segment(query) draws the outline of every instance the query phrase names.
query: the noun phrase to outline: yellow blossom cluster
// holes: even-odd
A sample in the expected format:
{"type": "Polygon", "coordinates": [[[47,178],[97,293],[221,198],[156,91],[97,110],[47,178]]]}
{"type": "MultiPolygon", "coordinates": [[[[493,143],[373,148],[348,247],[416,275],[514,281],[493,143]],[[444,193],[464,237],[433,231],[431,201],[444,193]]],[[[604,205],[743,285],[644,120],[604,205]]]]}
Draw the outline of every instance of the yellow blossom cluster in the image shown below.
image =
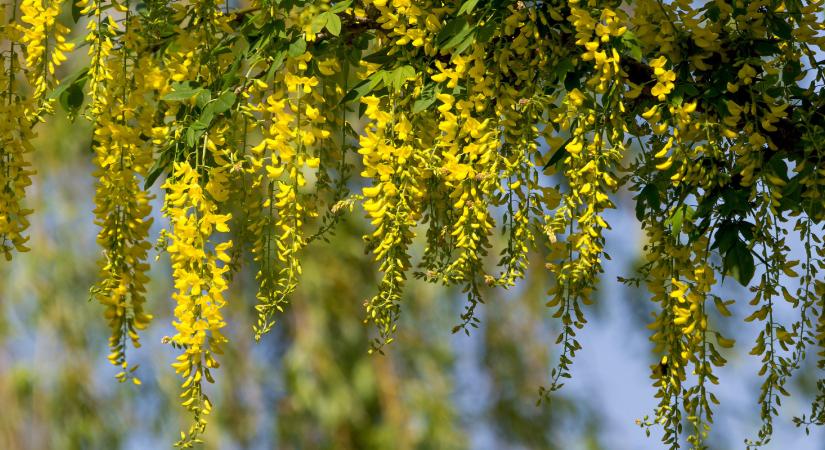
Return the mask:
{"type": "Polygon", "coordinates": [[[363,194],[366,198],[363,206],[376,230],[367,238],[384,275],[379,285],[379,293],[367,302],[367,320],[377,325],[381,338],[374,341],[372,349],[379,350],[384,344],[392,341],[392,336],[396,329],[402,289],[407,276],[406,272],[411,267],[409,249],[414,233],[413,229],[420,215],[419,202],[422,195],[421,172],[424,161],[421,149],[416,146],[411,125],[405,114],[392,111],[392,104],[383,104],[379,97],[367,96],[361,99],[366,106],[365,115],[371,121],[360,138],[360,150],[364,166],[363,177],[373,180],[371,186],[364,188],[363,194]]]}
{"type": "MultiPolygon", "coordinates": [[[[558,188],[540,182],[542,167],[546,162],[540,151],[539,140],[542,135],[548,143],[562,139],[553,127],[544,125],[543,134],[538,130],[548,105],[555,101],[555,96],[545,95],[535,81],[537,74],[558,63],[565,53],[556,43],[540,39],[539,26],[548,20],[529,8],[511,8],[505,20],[503,35],[512,37],[511,43],[500,50],[494,67],[487,66],[484,74],[474,69],[472,86],[483,86],[482,95],[496,98],[492,108],[498,119],[501,140],[498,163],[501,168],[493,201],[494,205],[507,208],[502,218],[502,226],[508,233],[506,246],[501,252],[499,266],[503,269],[501,275],[491,280],[492,284],[507,287],[524,277],[530,251],[536,244],[536,218],[542,217],[545,210],[554,210],[559,204],[558,188]],[[551,55],[557,55],[558,60],[550,61],[551,55]]],[[[550,13],[558,20],[564,20],[555,10],[550,13]]]]}
{"type": "Polygon", "coordinates": [[[32,212],[21,203],[34,172],[26,156],[33,150],[30,142],[34,137],[33,126],[41,120],[41,115],[51,111],[53,101],[45,99],[47,89],[56,85],[55,70],[66,59],[65,52],[71,51],[74,46],[66,41],[69,29],[56,20],[63,1],[22,0],[0,6],[0,36],[3,42],[2,59],[2,72],[0,76],[0,115],[3,119],[0,123],[0,250],[6,260],[10,260],[14,251],[27,251],[25,232],[29,225],[27,216],[32,212]],[[26,94],[17,85],[26,81],[32,91],[26,94]]]}
{"type": "Polygon", "coordinates": [[[656,85],[651,88],[651,94],[656,97],[660,101],[664,101],[667,95],[673,91],[675,81],[676,77],[674,72],[665,68],[667,60],[664,56],[660,56],[660,57],[650,61],[650,65],[654,70],[654,74],[657,80],[656,85]]]}
{"type": "Polygon", "coordinates": [[[203,174],[188,162],[175,163],[174,172],[163,187],[168,190],[165,201],[164,214],[170,219],[171,227],[169,234],[171,241],[167,248],[171,258],[176,292],[172,295],[176,303],[174,325],[176,332],[169,342],[183,350],[173,367],[184,379],[183,405],[194,414],[195,422],[182,440],[181,446],[193,441],[204,431],[207,416],[211,410],[211,404],[202,387],[204,380],[213,381],[211,370],[220,366],[215,356],[221,354],[226,338],[221,331],[226,325],[221,312],[226,303],[224,293],[228,287],[226,276],[230,259],[228,253],[233,241],[216,242],[214,234],[230,232],[227,223],[231,215],[216,213],[217,207],[209,194],[214,191],[202,185],[203,174]]]}
{"type": "Polygon", "coordinates": [[[444,270],[444,276],[449,282],[463,284],[470,303],[462,316],[463,324],[473,324],[478,320],[474,315],[474,308],[481,300],[478,285],[484,274],[483,259],[490,246],[489,239],[495,224],[490,211],[493,192],[497,186],[500,167],[499,156],[496,150],[500,139],[498,131],[488,119],[479,120],[478,115],[489,108],[488,97],[483,93],[489,88],[482,75],[486,72],[480,51],[475,51],[472,59],[457,58],[455,70],[446,70],[432,77],[435,81],[443,80],[455,74],[456,78],[469,75],[474,82],[470,84],[473,94],[466,100],[457,100],[454,96],[444,93],[437,95],[440,114],[438,128],[440,132],[435,141],[436,156],[440,161],[439,173],[453,208],[454,221],[449,230],[458,255],[444,270]]]}
{"type": "Polygon", "coordinates": [[[159,133],[151,127],[155,107],[144,99],[152,92],[152,85],[134,82],[153,70],[151,58],[136,59],[141,41],[124,38],[115,49],[110,37],[121,32],[128,33],[129,28],[139,26],[128,11],[122,23],[115,22],[110,15],[104,16],[101,3],[91,1],[82,5],[84,11],[99,20],[107,22],[105,34],[93,20],[86,39],[89,43],[92,66],[89,71],[91,103],[87,114],[95,125],[93,142],[96,184],[95,205],[95,222],[100,228],[97,239],[104,253],[98,264],[100,271],[98,281],[90,292],[106,308],[104,314],[111,330],[109,361],[122,369],[116,377],[122,382],[131,379],[133,383],[140,384],[139,378],[135,375],[136,365],[131,366],[127,360],[127,346],[140,347],[138,331],[146,328],[153,317],[144,308],[149,266],[146,260],[151,246],[148,239],[152,222],[150,201],[152,197],[140,186],[140,178],[146,176],[152,163],[152,142],[147,142],[140,136],[144,133],[155,137],[159,133]],[[142,64],[144,70],[133,70],[142,64]]]}
{"type": "Polygon", "coordinates": [[[584,46],[586,50],[581,56],[582,61],[593,61],[596,75],[587,82],[598,92],[606,92],[609,83],[617,77],[620,71],[619,63],[620,57],[617,50],[609,45],[612,37],[620,37],[626,32],[627,28],[613,10],[606,8],[601,11],[601,16],[597,19],[591,16],[588,11],[573,7],[569,18],[576,30],[576,44],[584,46]]]}
{"type": "Polygon", "coordinates": [[[0,106],[0,113],[7,119],[0,122],[0,145],[3,149],[0,153],[0,250],[3,254],[5,260],[10,260],[13,251],[23,252],[28,250],[26,244],[29,238],[23,234],[29,225],[27,217],[32,211],[25,208],[21,202],[25,195],[25,188],[31,184],[31,177],[34,173],[25,155],[33,150],[30,141],[32,135],[30,131],[30,122],[26,120],[24,106],[16,100],[9,104],[5,99],[0,106]]]}
{"type": "Polygon", "coordinates": [[[29,99],[20,95],[15,84],[20,69],[19,61],[23,46],[21,32],[14,22],[17,11],[5,4],[0,7],[0,18],[4,19],[0,27],[0,39],[8,44],[8,50],[2,53],[2,72],[0,72],[0,86],[4,86],[0,100],[0,138],[0,250],[5,260],[10,260],[14,251],[22,252],[29,250],[26,245],[28,238],[24,234],[29,224],[27,216],[32,212],[25,208],[22,202],[26,187],[31,184],[31,177],[34,173],[26,155],[33,150],[30,141],[33,136],[31,129],[31,120],[27,114],[29,99]]]}
{"type": "Polygon", "coordinates": [[[731,303],[711,294],[711,287],[716,284],[714,271],[706,259],[711,244],[705,236],[689,246],[681,244],[671,222],[671,228],[652,224],[648,229],[647,262],[648,288],[653,294],[653,300],[662,306],[649,328],[655,330],[651,338],[655,345],[654,350],[662,355],[660,361],[652,366],[652,376],[659,400],[654,422],[664,427],[663,443],[670,444],[678,441],[683,411],[692,428],[688,441],[696,447],[706,440],[712,417],[712,407],[719,402],[710,390],[710,386],[718,384],[718,377],[713,374],[713,367],[723,366],[726,362],[719,349],[733,347],[733,341],[724,337],[720,332],[709,329],[707,303],[712,298],[720,315],[731,316],[727,306],[731,303]],[[689,373],[696,377],[696,383],[690,386],[687,381],[689,373]],[[687,370],[692,363],[693,370],[687,370]]]}
{"type": "Polygon", "coordinates": [[[602,212],[614,206],[608,195],[618,187],[616,176],[610,172],[625,151],[623,138],[625,128],[617,112],[624,108],[622,97],[626,74],[620,68],[618,54],[608,47],[601,53],[593,53],[601,42],[609,41],[612,34],[620,36],[626,31],[616,23],[620,12],[602,10],[597,20],[589,10],[573,10],[569,19],[575,25],[577,41],[592,56],[583,60],[592,61],[595,73],[587,83],[594,91],[584,92],[576,88],[569,91],[561,100],[561,104],[551,112],[554,126],[569,133],[570,138],[565,148],[566,154],[564,175],[568,183],[568,191],[562,194],[561,203],[552,216],[546,218],[547,233],[553,237],[566,235],[564,241],[550,240],[546,266],[554,275],[555,279],[547,306],[556,310],[563,323],[559,341],[564,345],[558,368],[554,370],[551,385],[541,392],[546,395],[560,388],[560,379],[569,376],[570,364],[580,346],[575,339],[577,329],[587,323],[580,305],[590,305],[597,275],[601,273],[604,248],[603,231],[610,227],[602,217],[602,212]],[[594,43],[590,41],[594,33],[600,38],[594,43]],[[607,63],[606,53],[615,59],[607,63]]]}
{"type": "Polygon", "coordinates": [[[318,150],[331,133],[322,127],[326,120],[317,105],[322,102],[317,77],[304,75],[311,55],[305,54],[287,62],[287,70],[273,82],[273,87],[261,104],[253,107],[254,111],[261,113],[264,120],[262,127],[263,138],[259,144],[251,148],[251,171],[254,175],[253,188],[261,190],[261,212],[251,226],[255,239],[254,254],[259,266],[257,279],[260,284],[258,295],[259,320],[254,330],[258,339],[271,328],[274,313],[282,312],[301,275],[300,252],[306,244],[305,222],[318,214],[311,206],[306,194],[307,174],[318,169],[320,164],[318,150]]]}
{"type": "Polygon", "coordinates": [[[426,1],[400,0],[365,0],[362,8],[356,8],[354,12],[356,17],[366,17],[365,8],[375,7],[380,13],[377,21],[382,29],[387,30],[388,36],[392,41],[394,49],[401,49],[409,46],[423,49],[424,53],[432,55],[437,51],[433,41],[441,26],[439,17],[443,14],[445,8],[436,2],[426,1]]]}
{"type": "MultiPolygon", "coordinates": [[[[32,88],[32,100],[35,105],[39,105],[50,85],[54,85],[55,69],[67,59],[65,53],[74,50],[74,44],[67,42],[66,38],[70,29],[56,20],[64,1],[58,0],[21,0],[20,7],[21,37],[20,42],[26,53],[26,64],[30,72],[30,81],[32,88]]],[[[52,104],[46,101],[43,106],[49,112],[52,104]]],[[[37,111],[31,111],[30,114],[37,114],[37,111]]]]}

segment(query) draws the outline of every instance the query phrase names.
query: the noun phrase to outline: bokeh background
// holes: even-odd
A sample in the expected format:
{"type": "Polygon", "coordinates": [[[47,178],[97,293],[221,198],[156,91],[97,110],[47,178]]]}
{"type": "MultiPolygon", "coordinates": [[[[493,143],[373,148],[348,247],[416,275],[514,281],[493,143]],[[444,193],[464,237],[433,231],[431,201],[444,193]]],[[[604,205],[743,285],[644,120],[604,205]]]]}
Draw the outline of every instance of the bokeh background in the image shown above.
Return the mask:
{"type": "MultiPolygon", "coordinates": [[[[661,448],[656,430],[648,439],[634,421],[652,413],[655,405],[648,366],[658,359],[651,351],[646,327],[653,306],[645,292],[619,284],[617,276],[632,276],[643,247],[643,236],[633,214],[632,193],[620,192],[616,198],[618,208],[606,217],[613,228],[607,234],[608,254],[597,303],[586,311],[591,323],[578,335],[583,348],[575,361],[573,378],[549,405],[536,406],[539,386],[545,384],[558,354],[554,343],[559,327],[544,304],[549,279],[539,260],[532,261],[534,273],[511,291],[486,291],[481,326],[469,336],[450,333],[464,307],[461,293],[410,279],[397,338],[384,355],[368,355],[369,331],[362,323],[364,300],[373,294],[380,276],[360,237],[368,227],[361,211],[348,214],[329,243],[315,242],[305,251],[303,280],[276,329],[260,343],[253,342],[254,267],[248,263],[235,279],[227,308],[229,346],[209,392],[215,407],[205,439],[207,449],[579,449],[636,450],[661,448]]],[[[118,384],[106,358],[108,333],[100,305],[89,299],[88,288],[94,283],[98,256],[91,202],[94,189],[90,126],[82,120],[70,121],[59,110],[56,118],[38,126],[33,163],[38,173],[28,191],[27,205],[35,210],[30,231],[32,251],[0,263],[0,449],[168,449],[190,420],[177,400],[179,380],[170,366],[177,352],[160,341],[172,333],[169,257],[154,252],[147,307],[156,318],[142,339],[143,347],[130,352],[144,385],[118,384]]],[[[760,325],[741,322],[748,314],[747,291],[728,279],[719,291],[736,301],[733,318],[714,324],[738,339],[737,346],[725,355],[730,363],[719,371],[721,383],[714,391],[721,401],[709,444],[712,449],[740,449],[758,430],[758,359],[747,354],[760,325]]],[[[808,411],[816,379],[824,375],[810,361],[789,386],[793,396],[784,400],[769,449],[824,450],[824,430],[813,428],[810,437],[792,424],[792,417],[808,411]]],[[[152,240],[166,224],[157,199],[152,240]]],[[[794,312],[787,308],[779,318],[792,321],[794,312]]],[[[81,63],[74,61],[62,70],[70,73],[81,63]]]]}

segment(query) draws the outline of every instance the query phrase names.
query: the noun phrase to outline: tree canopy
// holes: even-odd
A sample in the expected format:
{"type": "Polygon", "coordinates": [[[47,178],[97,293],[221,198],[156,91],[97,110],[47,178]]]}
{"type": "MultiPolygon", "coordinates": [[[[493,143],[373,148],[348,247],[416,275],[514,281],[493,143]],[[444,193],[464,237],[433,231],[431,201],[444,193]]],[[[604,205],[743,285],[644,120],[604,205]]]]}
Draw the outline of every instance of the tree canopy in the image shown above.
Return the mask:
{"type": "MultiPolygon", "coordinates": [[[[272,329],[302,279],[303,254],[309,245],[324,245],[344,215],[363,209],[372,228],[362,239],[382,275],[360,318],[374,330],[369,352],[392,352],[407,277],[461,288],[467,303],[453,331],[470,333],[477,324],[484,286],[510,288],[523,279],[534,255],[544,262],[528,269],[546,274],[548,313],[560,321],[558,362],[537,396],[548,401],[572,374],[580,331],[603,269],[607,212],[620,189],[635,193],[635,215],[646,235],[643,264],[622,282],[645,287],[656,309],[648,329],[656,350],[650,366],[659,405],[642,427],[662,426],[664,444],[677,449],[682,439],[701,449],[712,421],[718,380],[713,370],[725,364],[721,349],[735,345],[716,325],[730,316],[730,303],[715,289],[727,278],[749,287],[751,314],[744,320],[764,325],[750,351],[762,360],[761,428],[748,446],[767,444],[789,379],[811,355],[825,369],[825,252],[822,228],[825,217],[825,7],[822,0],[692,1],[326,0],[187,1],[149,0],[11,0],[2,5],[0,98],[0,247],[7,261],[29,248],[26,189],[32,182],[33,137],[57,110],[93,124],[94,202],[100,249],[99,277],[89,293],[101,304],[111,332],[109,361],[123,369],[117,379],[140,384],[138,369],[126,358],[153,317],[144,307],[151,253],[152,189],[163,191],[161,212],[170,222],[153,247],[169,254],[174,282],[174,334],[164,341],[181,352],[172,367],[181,375],[181,402],[194,419],[177,444],[186,448],[199,441],[213,406],[203,391],[228,344],[222,310],[232,278],[250,254],[257,271],[256,322],[251,334],[258,341],[272,329]],[[59,69],[70,52],[87,54],[85,65],[73,74],[59,69]],[[773,314],[780,301],[793,306],[794,320],[782,321],[773,314]],[[792,258],[791,241],[801,242],[803,257],[792,258]],[[424,241],[424,253],[414,255],[413,242],[424,241]]],[[[825,425],[825,377],[807,415],[796,419],[799,426],[825,425]]]]}

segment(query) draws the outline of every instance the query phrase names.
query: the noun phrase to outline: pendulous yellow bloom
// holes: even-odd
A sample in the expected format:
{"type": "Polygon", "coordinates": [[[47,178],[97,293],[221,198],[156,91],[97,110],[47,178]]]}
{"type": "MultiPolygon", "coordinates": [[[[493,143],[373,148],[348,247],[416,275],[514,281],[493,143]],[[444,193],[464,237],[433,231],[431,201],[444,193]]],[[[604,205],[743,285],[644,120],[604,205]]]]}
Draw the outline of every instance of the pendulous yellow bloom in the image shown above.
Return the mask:
{"type": "MultiPolygon", "coordinates": [[[[67,59],[65,53],[72,51],[75,45],[65,41],[70,29],[56,20],[63,4],[62,0],[21,0],[20,7],[21,15],[20,19],[21,43],[26,53],[26,64],[31,74],[30,81],[33,89],[32,102],[38,106],[43,99],[48,88],[53,85],[56,68],[67,59]]],[[[49,112],[52,107],[51,102],[46,101],[43,106],[49,112]]],[[[36,110],[29,113],[35,115],[40,113],[36,110]]]]}
{"type": "Polygon", "coordinates": [[[184,351],[172,366],[183,379],[182,405],[193,413],[195,421],[180,444],[184,446],[196,441],[203,432],[212,406],[202,387],[204,380],[213,381],[211,370],[220,366],[215,356],[221,354],[223,345],[227,340],[221,331],[226,325],[221,312],[226,303],[224,294],[228,287],[227,274],[232,241],[216,242],[215,234],[229,232],[228,223],[230,215],[217,213],[217,206],[207,193],[210,187],[201,185],[205,177],[187,162],[175,163],[173,174],[162,187],[167,190],[163,213],[170,219],[171,229],[167,234],[171,241],[167,247],[171,259],[176,292],[172,295],[176,305],[174,310],[176,334],[169,340],[173,346],[184,351]]]}

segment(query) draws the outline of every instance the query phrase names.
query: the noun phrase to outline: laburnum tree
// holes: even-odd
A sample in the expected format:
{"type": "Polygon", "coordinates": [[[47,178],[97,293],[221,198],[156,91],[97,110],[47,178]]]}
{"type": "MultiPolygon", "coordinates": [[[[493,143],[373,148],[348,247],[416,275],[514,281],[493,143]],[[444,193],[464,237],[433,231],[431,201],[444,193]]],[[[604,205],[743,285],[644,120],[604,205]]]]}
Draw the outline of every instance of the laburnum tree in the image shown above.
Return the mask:
{"type": "MultiPolygon", "coordinates": [[[[57,109],[93,124],[94,202],[101,256],[98,282],[90,289],[111,329],[109,361],[123,369],[116,378],[141,384],[126,350],[135,347],[153,315],[144,309],[152,218],[160,212],[170,223],[153,245],[170,256],[174,281],[174,335],[164,340],[181,352],[173,366],[182,378],[181,402],[194,419],[177,444],[186,448],[199,441],[213,406],[204,392],[228,342],[222,310],[232,278],[249,254],[256,266],[258,322],[249,335],[260,340],[274,326],[302,279],[302,254],[308,245],[322,245],[344,215],[362,208],[373,230],[362,238],[382,275],[360,318],[375,330],[369,353],[391,351],[407,277],[461,287],[467,303],[453,331],[472,332],[485,286],[511,288],[523,278],[536,254],[545,264],[531,269],[546,274],[548,314],[560,321],[558,363],[537,395],[546,401],[570,378],[588,308],[603,269],[607,211],[619,189],[635,192],[635,214],[646,236],[643,265],[626,283],[646,286],[656,311],[648,330],[656,352],[650,369],[659,405],[642,427],[662,426],[665,446],[703,448],[717,402],[715,369],[726,363],[720,351],[735,344],[719,332],[732,304],[715,290],[726,276],[750,288],[748,321],[763,324],[750,353],[761,358],[761,428],[748,447],[767,443],[789,380],[808,358],[825,370],[825,248],[822,243],[825,214],[825,7],[822,0],[605,1],[417,0],[191,0],[6,0],[2,6],[0,99],[0,248],[7,260],[28,249],[26,187],[32,183],[33,136],[57,109]],[[58,68],[71,52],[84,55],[83,69],[68,75],[58,68]],[[794,320],[782,323],[773,313],[783,301],[793,307],[794,320]],[[162,210],[153,212],[151,188],[164,193],[162,210]],[[803,257],[792,259],[789,240],[801,241],[803,257]],[[423,255],[412,255],[415,241],[426,242],[423,255]]],[[[825,377],[806,415],[795,419],[798,426],[825,425],[825,377]]]]}

